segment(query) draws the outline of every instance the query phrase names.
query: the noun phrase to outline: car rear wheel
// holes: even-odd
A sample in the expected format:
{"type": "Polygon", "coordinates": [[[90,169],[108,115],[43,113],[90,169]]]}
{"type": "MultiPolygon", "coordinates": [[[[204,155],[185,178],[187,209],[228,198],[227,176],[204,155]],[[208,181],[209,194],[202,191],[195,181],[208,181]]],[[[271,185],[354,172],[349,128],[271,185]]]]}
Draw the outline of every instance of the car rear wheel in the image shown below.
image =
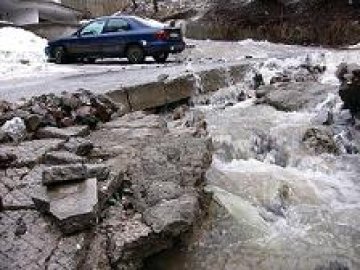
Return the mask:
{"type": "Polygon", "coordinates": [[[94,64],[96,62],[96,58],[90,57],[89,58],[85,58],[81,61],[87,64],[94,64]]]}
{"type": "Polygon", "coordinates": [[[64,48],[62,47],[58,47],[54,49],[55,63],[58,64],[63,64],[67,63],[67,56],[64,48]]]}
{"type": "Polygon", "coordinates": [[[161,53],[153,56],[153,57],[157,63],[165,63],[168,57],[169,57],[169,53],[164,53],[166,52],[162,53],[161,53]]]}
{"type": "Polygon", "coordinates": [[[145,59],[145,55],[144,51],[141,46],[136,45],[132,45],[127,49],[126,56],[128,60],[131,64],[139,64],[143,63],[145,59]]]}

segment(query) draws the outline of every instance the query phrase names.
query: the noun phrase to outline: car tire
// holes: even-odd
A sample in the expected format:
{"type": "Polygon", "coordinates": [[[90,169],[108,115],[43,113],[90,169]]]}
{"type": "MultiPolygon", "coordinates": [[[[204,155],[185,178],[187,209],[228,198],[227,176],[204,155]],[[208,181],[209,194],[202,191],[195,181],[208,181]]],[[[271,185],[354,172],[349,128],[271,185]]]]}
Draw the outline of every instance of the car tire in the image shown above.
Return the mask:
{"type": "Polygon", "coordinates": [[[68,58],[66,54],[66,52],[64,48],[65,47],[56,47],[54,51],[55,63],[58,64],[63,64],[67,63],[68,58]]]}
{"type": "Polygon", "coordinates": [[[165,63],[169,56],[169,53],[164,53],[166,52],[162,53],[161,53],[153,56],[154,60],[158,63],[165,63]]]}
{"type": "Polygon", "coordinates": [[[144,51],[142,47],[138,45],[132,45],[127,49],[126,54],[126,56],[128,60],[131,64],[139,64],[143,63],[145,59],[145,55],[144,51]]]}
{"type": "Polygon", "coordinates": [[[84,63],[89,64],[94,64],[96,62],[96,58],[90,57],[89,58],[85,58],[81,61],[84,63]]]}

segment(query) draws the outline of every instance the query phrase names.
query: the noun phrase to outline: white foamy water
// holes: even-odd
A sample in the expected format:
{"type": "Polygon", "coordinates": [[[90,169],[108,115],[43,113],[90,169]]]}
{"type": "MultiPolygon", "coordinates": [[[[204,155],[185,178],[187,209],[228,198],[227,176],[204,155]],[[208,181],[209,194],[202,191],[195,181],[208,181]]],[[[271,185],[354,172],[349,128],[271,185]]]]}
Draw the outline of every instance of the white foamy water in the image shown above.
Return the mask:
{"type": "MultiPolygon", "coordinates": [[[[270,269],[287,270],[345,269],[360,270],[360,154],[348,154],[345,145],[347,141],[341,138],[343,133],[347,135],[346,112],[341,111],[341,102],[336,93],[331,91],[323,93],[321,102],[312,108],[296,112],[283,112],[266,105],[255,105],[252,99],[224,108],[217,103],[221,98],[230,94],[232,89],[217,93],[218,97],[208,106],[197,107],[206,114],[208,126],[216,151],[211,169],[207,173],[207,190],[213,193],[215,201],[210,208],[210,216],[186,249],[181,250],[171,259],[167,269],[175,270],[186,269],[266,270],[270,269]],[[302,139],[307,130],[323,122],[324,114],[330,112],[335,116],[333,128],[339,149],[339,154],[316,154],[305,147],[302,139]]],[[[284,73],[296,73],[302,65],[310,61],[312,65],[326,66],[326,71],[316,78],[319,82],[331,85],[339,85],[334,73],[341,62],[360,62],[360,54],[355,51],[338,51],[319,48],[303,48],[296,46],[288,46],[247,40],[238,43],[244,48],[238,58],[253,52],[268,57],[255,66],[255,70],[263,75],[265,83],[269,83],[272,77],[284,73]]],[[[246,88],[246,83],[240,86],[246,88]]]]}

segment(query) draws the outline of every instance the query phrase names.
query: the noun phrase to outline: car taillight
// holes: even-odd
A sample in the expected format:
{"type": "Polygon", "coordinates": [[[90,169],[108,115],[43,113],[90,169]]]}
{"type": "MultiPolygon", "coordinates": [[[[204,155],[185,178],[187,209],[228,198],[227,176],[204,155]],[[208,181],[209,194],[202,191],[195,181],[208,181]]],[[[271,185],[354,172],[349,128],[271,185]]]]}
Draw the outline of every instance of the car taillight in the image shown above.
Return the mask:
{"type": "Polygon", "coordinates": [[[163,30],[160,31],[155,34],[156,39],[159,40],[168,40],[170,37],[169,33],[167,31],[163,30]]]}

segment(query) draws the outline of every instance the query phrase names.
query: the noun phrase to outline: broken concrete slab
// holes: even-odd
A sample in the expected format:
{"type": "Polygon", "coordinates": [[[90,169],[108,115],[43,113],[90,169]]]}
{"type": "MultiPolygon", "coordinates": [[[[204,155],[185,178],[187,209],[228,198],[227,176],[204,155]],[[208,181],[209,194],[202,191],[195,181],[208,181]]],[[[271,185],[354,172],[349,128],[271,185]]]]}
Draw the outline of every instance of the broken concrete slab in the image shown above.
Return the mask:
{"type": "Polygon", "coordinates": [[[194,93],[196,85],[195,79],[194,75],[186,75],[170,80],[166,81],[165,84],[166,103],[170,104],[171,103],[177,102],[191,97],[194,93]]]}
{"type": "Polygon", "coordinates": [[[36,133],[36,137],[40,139],[54,138],[63,139],[68,139],[72,137],[81,137],[89,135],[89,131],[90,131],[88,126],[73,126],[71,127],[64,128],[50,127],[46,127],[38,129],[36,133]]]}
{"type": "Polygon", "coordinates": [[[81,182],[75,182],[64,185],[49,187],[40,186],[35,192],[32,197],[35,206],[40,212],[50,214],[55,218],[57,223],[64,234],[69,234],[86,229],[93,226],[97,223],[98,205],[97,186],[97,182],[96,178],[91,178],[81,182]]]}
{"type": "Polygon", "coordinates": [[[66,164],[83,163],[85,160],[84,158],[77,155],[73,153],[65,151],[57,151],[53,152],[50,152],[45,154],[44,159],[44,163],[47,164],[55,165],[66,164]]]}
{"type": "Polygon", "coordinates": [[[131,111],[135,111],[153,108],[165,105],[166,103],[166,98],[164,86],[164,82],[154,82],[143,85],[126,88],[125,90],[128,94],[128,98],[131,110],[131,111]]]}
{"type": "Polygon", "coordinates": [[[29,141],[23,142],[17,145],[4,145],[0,146],[0,151],[12,155],[16,155],[16,160],[13,165],[17,167],[28,166],[32,166],[40,162],[43,158],[46,153],[50,151],[59,149],[64,140],[57,139],[47,139],[43,140],[39,140],[29,141]]]}
{"type": "Polygon", "coordinates": [[[88,177],[87,168],[85,165],[81,164],[76,164],[72,165],[65,165],[53,166],[45,168],[43,172],[43,178],[42,180],[43,184],[47,186],[60,184],[66,182],[72,182],[81,180],[85,180],[88,177]]]}
{"type": "Polygon", "coordinates": [[[226,70],[225,68],[222,68],[218,69],[206,70],[199,73],[199,75],[201,82],[202,87],[201,88],[201,93],[215,92],[216,91],[222,88],[228,87],[230,82],[229,81],[229,75],[226,70]]]}

